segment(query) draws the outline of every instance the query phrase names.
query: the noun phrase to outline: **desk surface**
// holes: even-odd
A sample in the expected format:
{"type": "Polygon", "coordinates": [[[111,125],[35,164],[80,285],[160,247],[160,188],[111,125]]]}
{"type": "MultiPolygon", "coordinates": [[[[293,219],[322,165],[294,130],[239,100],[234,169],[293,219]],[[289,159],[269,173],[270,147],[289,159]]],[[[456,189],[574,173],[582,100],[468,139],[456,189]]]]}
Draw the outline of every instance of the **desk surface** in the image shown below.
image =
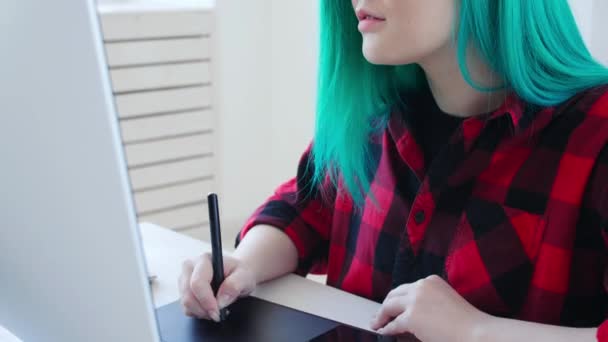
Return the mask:
{"type": "MultiPolygon", "coordinates": [[[[253,296],[302,311],[342,323],[369,330],[369,323],[373,314],[379,309],[380,305],[374,302],[336,289],[296,275],[291,274],[259,285],[253,296]]],[[[157,308],[179,299],[179,292],[177,282],[183,260],[211,251],[209,244],[172,231],[164,228],[149,224],[141,224],[141,235],[149,273],[158,277],[152,285],[154,303],[157,308]]],[[[0,342],[15,342],[19,341],[0,326],[0,342]]]]}

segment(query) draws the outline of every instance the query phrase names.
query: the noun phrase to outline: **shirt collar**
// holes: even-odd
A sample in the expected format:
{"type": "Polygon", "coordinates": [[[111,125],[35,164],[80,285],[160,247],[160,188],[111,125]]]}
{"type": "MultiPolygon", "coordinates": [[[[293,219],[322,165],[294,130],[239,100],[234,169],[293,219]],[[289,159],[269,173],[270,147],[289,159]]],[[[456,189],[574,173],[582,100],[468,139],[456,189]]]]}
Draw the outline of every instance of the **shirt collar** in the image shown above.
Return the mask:
{"type": "Polygon", "coordinates": [[[522,122],[522,118],[524,113],[525,103],[515,93],[511,92],[507,94],[507,95],[502,105],[497,109],[491,113],[490,119],[494,119],[503,116],[508,116],[510,122],[513,126],[515,128],[519,127],[522,122]]]}
{"type": "MultiPolygon", "coordinates": [[[[499,108],[491,112],[470,117],[464,120],[462,124],[462,136],[466,148],[470,148],[483,129],[490,121],[499,120],[508,120],[514,134],[518,134],[531,126],[541,109],[541,107],[527,103],[522,99],[515,92],[511,91],[506,96],[504,101],[499,108]]],[[[418,145],[411,133],[408,127],[406,116],[418,114],[409,111],[412,110],[401,106],[394,106],[391,113],[389,114],[388,131],[397,145],[398,152],[404,160],[408,160],[410,165],[416,165],[415,171],[422,172],[424,165],[422,162],[422,155],[415,153],[421,149],[413,147],[418,145]]],[[[550,119],[550,115],[537,124],[532,125],[535,130],[543,127],[550,119]]]]}
{"type": "Polygon", "coordinates": [[[543,108],[541,106],[529,103],[516,94],[514,91],[509,91],[500,107],[489,113],[471,117],[465,121],[472,120],[484,123],[499,119],[507,120],[514,134],[518,134],[529,128],[538,118],[539,114],[543,108]]]}

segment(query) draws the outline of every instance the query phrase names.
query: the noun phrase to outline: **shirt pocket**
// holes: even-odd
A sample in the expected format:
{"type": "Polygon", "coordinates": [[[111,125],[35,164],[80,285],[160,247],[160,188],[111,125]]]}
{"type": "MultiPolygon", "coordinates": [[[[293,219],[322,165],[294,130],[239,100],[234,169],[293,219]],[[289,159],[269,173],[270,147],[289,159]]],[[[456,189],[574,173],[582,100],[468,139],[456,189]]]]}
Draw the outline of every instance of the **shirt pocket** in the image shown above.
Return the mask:
{"type": "Polygon", "coordinates": [[[487,312],[497,314],[508,315],[516,313],[524,301],[529,288],[533,272],[533,266],[542,241],[545,227],[543,216],[520,209],[493,202],[476,199],[468,203],[459,221],[446,258],[446,276],[451,285],[472,304],[487,312]]]}

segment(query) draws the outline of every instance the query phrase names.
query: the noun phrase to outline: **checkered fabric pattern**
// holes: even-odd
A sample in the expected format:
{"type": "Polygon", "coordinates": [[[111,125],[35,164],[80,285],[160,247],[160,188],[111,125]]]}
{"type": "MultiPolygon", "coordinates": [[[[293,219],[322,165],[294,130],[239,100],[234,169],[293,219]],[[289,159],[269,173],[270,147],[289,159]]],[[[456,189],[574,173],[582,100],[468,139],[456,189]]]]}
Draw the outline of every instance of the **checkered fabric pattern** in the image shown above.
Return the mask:
{"type": "Polygon", "coordinates": [[[392,288],[434,274],[438,274],[474,306],[493,315],[543,323],[577,327],[593,327],[603,323],[607,313],[608,179],[608,86],[590,89],[557,106],[543,108],[529,104],[512,94],[497,111],[464,120],[430,165],[425,165],[422,150],[408,127],[408,116],[426,114],[409,112],[406,108],[393,110],[385,130],[370,139],[370,149],[374,158],[371,192],[360,209],[355,207],[351,198],[342,191],[325,184],[311,188],[310,147],[302,157],[296,177],[283,184],[250,218],[237,239],[237,244],[252,227],[262,224],[274,226],[284,231],[294,243],[299,253],[299,274],[315,271],[326,272],[328,285],[380,302],[392,288]],[[420,183],[419,192],[410,196],[404,183],[413,174],[420,183]]]}

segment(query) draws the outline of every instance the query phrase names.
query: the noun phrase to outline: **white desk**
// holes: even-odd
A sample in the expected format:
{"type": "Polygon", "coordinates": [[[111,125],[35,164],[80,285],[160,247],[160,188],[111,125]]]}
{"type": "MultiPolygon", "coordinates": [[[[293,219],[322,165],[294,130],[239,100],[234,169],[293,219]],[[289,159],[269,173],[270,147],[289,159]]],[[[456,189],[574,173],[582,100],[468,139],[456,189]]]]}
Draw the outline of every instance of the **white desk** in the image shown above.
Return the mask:
{"type": "MultiPolygon", "coordinates": [[[[281,278],[259,285],[253,296],[315,315],[368,330],[371,317],[379,308],[379,304],[296,275],[288,275],[281,278]]],[[[177,280],[181,270],[182,261],[211,250],[209,244],[189,237],[164,228],[149,224],[142,224],[140,227],[149,273],[158,276],[152,287],[154,302],[157,308],[179,299],[179,292],[177,286],[177,280]]],[[[20,341],[0,327],[0,342],[16,342],[20,341]]]]}

